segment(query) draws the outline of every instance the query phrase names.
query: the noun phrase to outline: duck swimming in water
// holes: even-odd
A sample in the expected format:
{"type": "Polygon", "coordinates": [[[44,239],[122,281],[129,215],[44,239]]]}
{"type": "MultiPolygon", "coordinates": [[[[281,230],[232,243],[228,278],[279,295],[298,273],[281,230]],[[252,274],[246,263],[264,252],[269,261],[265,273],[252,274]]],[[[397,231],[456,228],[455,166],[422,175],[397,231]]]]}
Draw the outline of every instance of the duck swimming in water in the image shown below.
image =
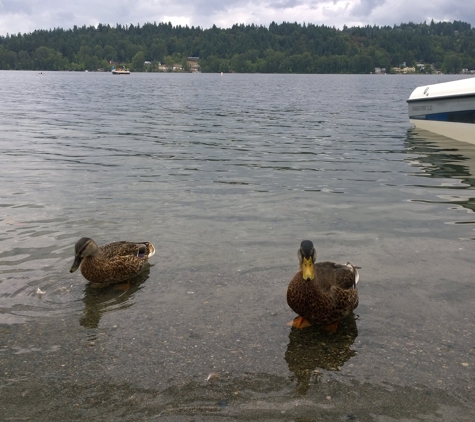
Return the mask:
{"type": "Polygon", "coordinates": [[[150,257],[154,255],[155,249],[153,245],[149,242],[136,242],[120,241],[107,244],[99,247],[91,238],[83,237],[75,244],[75,259],[70,271],[71,273],[75,271],[80,267],[82,275],[89,281],[99,286],[104,286],[129,280],[132,277],[140,273],[150,257]]]}
{"type": "Polygon", "coordinates": [[[312,325],[320,325],[325,327],[330,331],[336,331],[338,322],[350,314],[358,305],[358,292],[356,285],[359,279],[358,268],[349,263],[339,264],[332,262],[316,262],[316,251],[312,242],[308,240],[303,240],[298,251],[300,271],[295,274],[288,287],[287,296],[287,303],[292,310],[299,315],[291,324],[294,328],[302,328],[312,325]]]}

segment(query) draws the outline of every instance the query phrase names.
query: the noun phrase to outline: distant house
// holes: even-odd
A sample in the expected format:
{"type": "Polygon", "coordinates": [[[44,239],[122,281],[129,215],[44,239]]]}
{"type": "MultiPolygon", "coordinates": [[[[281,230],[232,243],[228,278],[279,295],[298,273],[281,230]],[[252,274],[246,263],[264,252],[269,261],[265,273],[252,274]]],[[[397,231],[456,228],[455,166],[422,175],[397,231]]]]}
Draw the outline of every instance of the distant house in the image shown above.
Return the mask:
{"type": "Polygon", "coordinates": [[[410,67],[404,66],[406,67],[395,67],[391,68],[391,71],[394,73],[406,74],[411,73],[416,73],[416,71],[415,67],[410,67]]]}
{"type": "Polygon", "coordinates": [[[147,66],[152,64],[151,61],[146,61],[145,60],[144,65],[148,65],[147,66]]]}
{"type": "Polygon", "coordinates": [[[190,70],[192,72],[199,72],[198,57],[187,57],[187,66],[185,66],[181,63],[174,63],[173,66],[170,62],[166,64],[158,63],[158,72],[182,72],[190,70]]]}
{"type": "Polygon", "coordinates": [[[196,73],[199,72],[199,67],[198,60],[199,62],[199,57],[187,57],[187,63],[189,68],[192,73],[196,73]]]}

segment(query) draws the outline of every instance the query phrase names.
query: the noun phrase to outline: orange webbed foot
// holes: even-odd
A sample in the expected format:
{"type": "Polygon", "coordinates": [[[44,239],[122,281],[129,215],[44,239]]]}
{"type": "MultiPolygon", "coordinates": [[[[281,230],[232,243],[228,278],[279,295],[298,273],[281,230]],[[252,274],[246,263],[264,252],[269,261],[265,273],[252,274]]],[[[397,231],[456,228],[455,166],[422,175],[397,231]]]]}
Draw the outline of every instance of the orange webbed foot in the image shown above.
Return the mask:
{"type": "Polygon", "coordinates": [[[298,316],[293,320],[286,324],[288,325],[298,329],[301,329],[306,328],[312,326],[312,325],[309,321],[304,318],[300,316],[298,316]]]}
{"type": "Polygon", "coordinates": [[[128,281],[125,283],[119,284],[115,284],[113,288],[115,290],[127,292],[130,288],[130,284],[128,281]]]}
{"type": "Polygon", "coordinates": [[[338,327],[338,322],[337,322],[330,324],[323,327],[322,328],[326,331],[334,333],[337,331],[338,327]]]}

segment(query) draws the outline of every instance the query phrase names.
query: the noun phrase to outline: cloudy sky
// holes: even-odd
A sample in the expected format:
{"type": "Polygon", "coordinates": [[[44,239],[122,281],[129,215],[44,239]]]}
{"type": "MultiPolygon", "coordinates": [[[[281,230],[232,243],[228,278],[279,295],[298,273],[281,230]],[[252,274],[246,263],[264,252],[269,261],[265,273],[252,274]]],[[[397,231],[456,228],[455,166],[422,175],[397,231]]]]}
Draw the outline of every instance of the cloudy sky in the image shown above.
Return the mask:
{"type": "Polygon", "coordinates": [[[0,0],[0,35],[32,32],[36,29],[69,28],[75,26],[105,24],[143,24],[149,22],[170,22],[175,25],[200,26],[207,29],[214,24],[219,27],[225,28],[237,23],[266,25],[273,21],[280,23],[284,21],[291,22],[323,24],[340,28],[344,25],[351,26],[374,25],[393,25],[403,22],[446,21],[460,20],[475,25],[475,3],[471,0],[258,0],[251,1],[242,0],[0,0]]]}

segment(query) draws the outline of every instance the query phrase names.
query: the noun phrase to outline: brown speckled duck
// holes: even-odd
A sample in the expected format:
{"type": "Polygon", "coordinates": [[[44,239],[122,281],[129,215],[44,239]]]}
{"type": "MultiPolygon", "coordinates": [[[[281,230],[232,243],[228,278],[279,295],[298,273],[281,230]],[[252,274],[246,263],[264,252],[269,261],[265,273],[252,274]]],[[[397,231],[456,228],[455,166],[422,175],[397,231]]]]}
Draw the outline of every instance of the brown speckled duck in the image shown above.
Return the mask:
{"type": "Polygon", "coordinates": [[[90,282],[99,286],[103,286],[126,281],[141,272],[149,257],[153,256],[155,252],[154,246],[149,242],[142,242],[138,243],[123,241],[114,242],[99,247],[91,238],[82,238],[75,244],[75,260],[69,272],[75,272],[80,266],[82,275],[90,282]]]}
{"type": "Polygon", "coordinates": [[[315,324],[323,326],[330,331],[336,331],[338,322],[350,314],[358,305],[358,292],[356,286],[359,279],[358,268],[349,263],[345,264],[338,264],[331,262],[322,262],[316,263],[316,252],[312,242],[308,240],[303,240],[298,251],[298,256],[300,264],[300,269],[290,282],[287,293],[287,302],[290,308],[299,315],[290,325],[297,328],[303,328],[315,324]]]}

